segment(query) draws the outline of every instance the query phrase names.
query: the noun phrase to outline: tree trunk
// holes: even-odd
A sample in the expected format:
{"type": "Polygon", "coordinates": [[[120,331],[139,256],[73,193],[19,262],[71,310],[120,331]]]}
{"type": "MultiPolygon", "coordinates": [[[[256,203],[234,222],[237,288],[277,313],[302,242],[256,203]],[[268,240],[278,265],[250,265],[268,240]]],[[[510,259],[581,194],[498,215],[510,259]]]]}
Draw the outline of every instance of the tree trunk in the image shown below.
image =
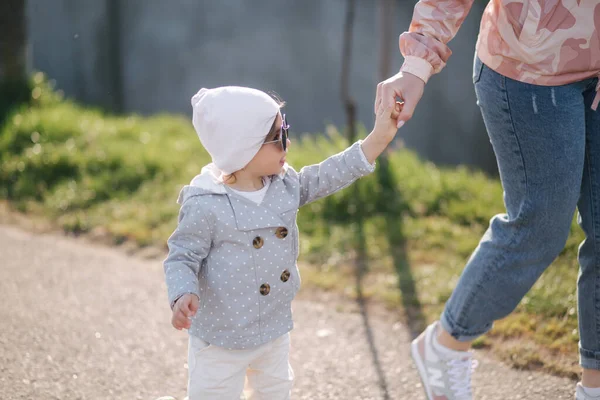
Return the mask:
{"type": "Polygon", "coordinates": [[[393,42],[396,36],[393,31],[393,24],[395,13],[395,0],[379,0],[378,4],[379,12],[379,67],[378,71],[379,75],[378,80],[382,81],[386,79],[390,76],[391,62],[391,55],[394,50],[393,42]]]}
{"type": "Polygon", "coordinates": [[[111,101],[111,110],[118,113],[123,112],[124,106],[123,79],[122,74],[122,60],[121,45],[122,41],[121,28],[121,12],[122,4],[120,0],[108,0],[107,5],[107,10],[109,29],[109,52],[110,64],[109,68],[111,101]]]}
{"type": "Polygon", "coordinates": [[[346,16],[344,26],[344,33],[342,57],[342,61],[341,82],[340,86],[341,90],[341,99],[346,112],[346,121],[347,137],[350,144],[354,142],[356,138],[356,128],[355,124],[356,116],[356,103],[349,92],[349,82],[352,47],[352,36],[354,20],[355,6],[355,0],[348,0],[347,5],[346,16]]]}
{"type": "Polygon", "coordinates": [[[22,81],[26,79],[26,27],[25,0],[0,0],[0,81],[22,81]]]}
{"type": "Polygon", "coordinates": [[[26,27],[25,0],[0,0],[0,131],[8,115],[21,104],[30,100],[31,96],[27,72],[26,49],[26,27]]]}
{"type": "MultiPolygon", "coordinates": [[[[379,77],[378,81],[380,82],[386,79],[390,76],[391,62],[391,55],[394,50],[392,43],[393,38],[397,35],[393,35],[393,23],[395,12],[395,0],[378,0],[379,18],[379,65],[378,71],[379,77]]],[[[387,162],[387,154],[384,150],[380,157],[381,162],[387,162]]]]}

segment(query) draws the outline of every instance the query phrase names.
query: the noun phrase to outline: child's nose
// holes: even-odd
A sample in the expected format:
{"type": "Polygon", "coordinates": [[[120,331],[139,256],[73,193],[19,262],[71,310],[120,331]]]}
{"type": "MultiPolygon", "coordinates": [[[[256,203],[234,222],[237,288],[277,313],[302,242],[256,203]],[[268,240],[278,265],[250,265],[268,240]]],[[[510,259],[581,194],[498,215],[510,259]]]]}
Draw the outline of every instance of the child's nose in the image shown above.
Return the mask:
{"type": "Polygon", "coordinates": [[[291,140],[289,139],[290,138],[286,139],[286,153],[289,149],[291,144],[291,140]]]}

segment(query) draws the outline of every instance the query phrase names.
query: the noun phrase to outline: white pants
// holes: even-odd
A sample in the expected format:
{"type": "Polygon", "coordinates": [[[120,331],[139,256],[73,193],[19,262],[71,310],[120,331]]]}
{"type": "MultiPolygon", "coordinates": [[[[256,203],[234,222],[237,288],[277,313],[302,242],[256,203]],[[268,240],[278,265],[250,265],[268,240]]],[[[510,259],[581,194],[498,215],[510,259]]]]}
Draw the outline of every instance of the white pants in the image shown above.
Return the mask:
{"type": "Polygon", "coordinates": [[[212,345],[190,334],[188,353],[188,365],[189,369],[188,388],[189,400],[239,400],[243,392],[247,400],[289,400],[294,377],[293,371],[289,363],[290,334],[288,333],[259,347],[245,350],[232,350],[212,345]]]}

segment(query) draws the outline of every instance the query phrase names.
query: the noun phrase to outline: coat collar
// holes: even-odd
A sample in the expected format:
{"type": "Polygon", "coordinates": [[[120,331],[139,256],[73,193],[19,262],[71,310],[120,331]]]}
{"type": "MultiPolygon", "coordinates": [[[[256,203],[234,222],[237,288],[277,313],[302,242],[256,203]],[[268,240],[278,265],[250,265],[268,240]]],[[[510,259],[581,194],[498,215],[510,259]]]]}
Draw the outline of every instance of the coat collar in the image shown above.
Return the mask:
{"type": "Polygon", "coordinates": [[[185,186],[181,191],[177,203],[182,204],[190,197],[215,194],[227,196],[232,208],[238,229],[242,231],[249,231],[257,229],[285,226],[280,214],[297,209],[297,200],[294,196],[294,191],[289,181],[284,179],[288,169],[287,162],[279,175],[274,176],[261,204],[259,205],[231,190],[220,179],[220,172],[213,163],[204,167],[201,173],[194,178],[189,185],[185,186]]]}

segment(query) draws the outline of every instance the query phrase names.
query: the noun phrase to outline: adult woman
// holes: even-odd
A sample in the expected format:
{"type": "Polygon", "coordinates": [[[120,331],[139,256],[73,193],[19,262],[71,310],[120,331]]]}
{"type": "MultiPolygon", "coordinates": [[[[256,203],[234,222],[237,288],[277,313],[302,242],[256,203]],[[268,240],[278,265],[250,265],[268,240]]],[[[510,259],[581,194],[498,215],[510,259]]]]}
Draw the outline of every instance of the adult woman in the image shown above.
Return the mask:
{"type": "MultiPolygon", "coordinates": [[[[482,18],[473,76],[478,101],[497,160],[505,197],[506,213],[495,216],[469,261],[441,317],[413,342],[413,354],[429,399],[472,399],[470,379],[471,356],[468,350],[473,339],[489,330],[494,322],[510,313],[564,246],[574,211],[578,206],[580,225],[587,236],[579,251],[578,307],[580,326],[580,357],[583,373],[576,390],[577,399],[600,399],[600,113],[597,109],[600,98],[600,0],[490,0],[482,18]]],[[[399,127],[411,118],[429,77],[443,68],[451,53],[446,44],[452,39],[470,10],[473,0],[421,0],[416,5],[410,29],[400,36],[400,50],[406,59],[400,72],[378,85],[375,109],[382,102],[389,104],[397,95],[405,101],[404,108],[398,119],[399,127]]]]}

